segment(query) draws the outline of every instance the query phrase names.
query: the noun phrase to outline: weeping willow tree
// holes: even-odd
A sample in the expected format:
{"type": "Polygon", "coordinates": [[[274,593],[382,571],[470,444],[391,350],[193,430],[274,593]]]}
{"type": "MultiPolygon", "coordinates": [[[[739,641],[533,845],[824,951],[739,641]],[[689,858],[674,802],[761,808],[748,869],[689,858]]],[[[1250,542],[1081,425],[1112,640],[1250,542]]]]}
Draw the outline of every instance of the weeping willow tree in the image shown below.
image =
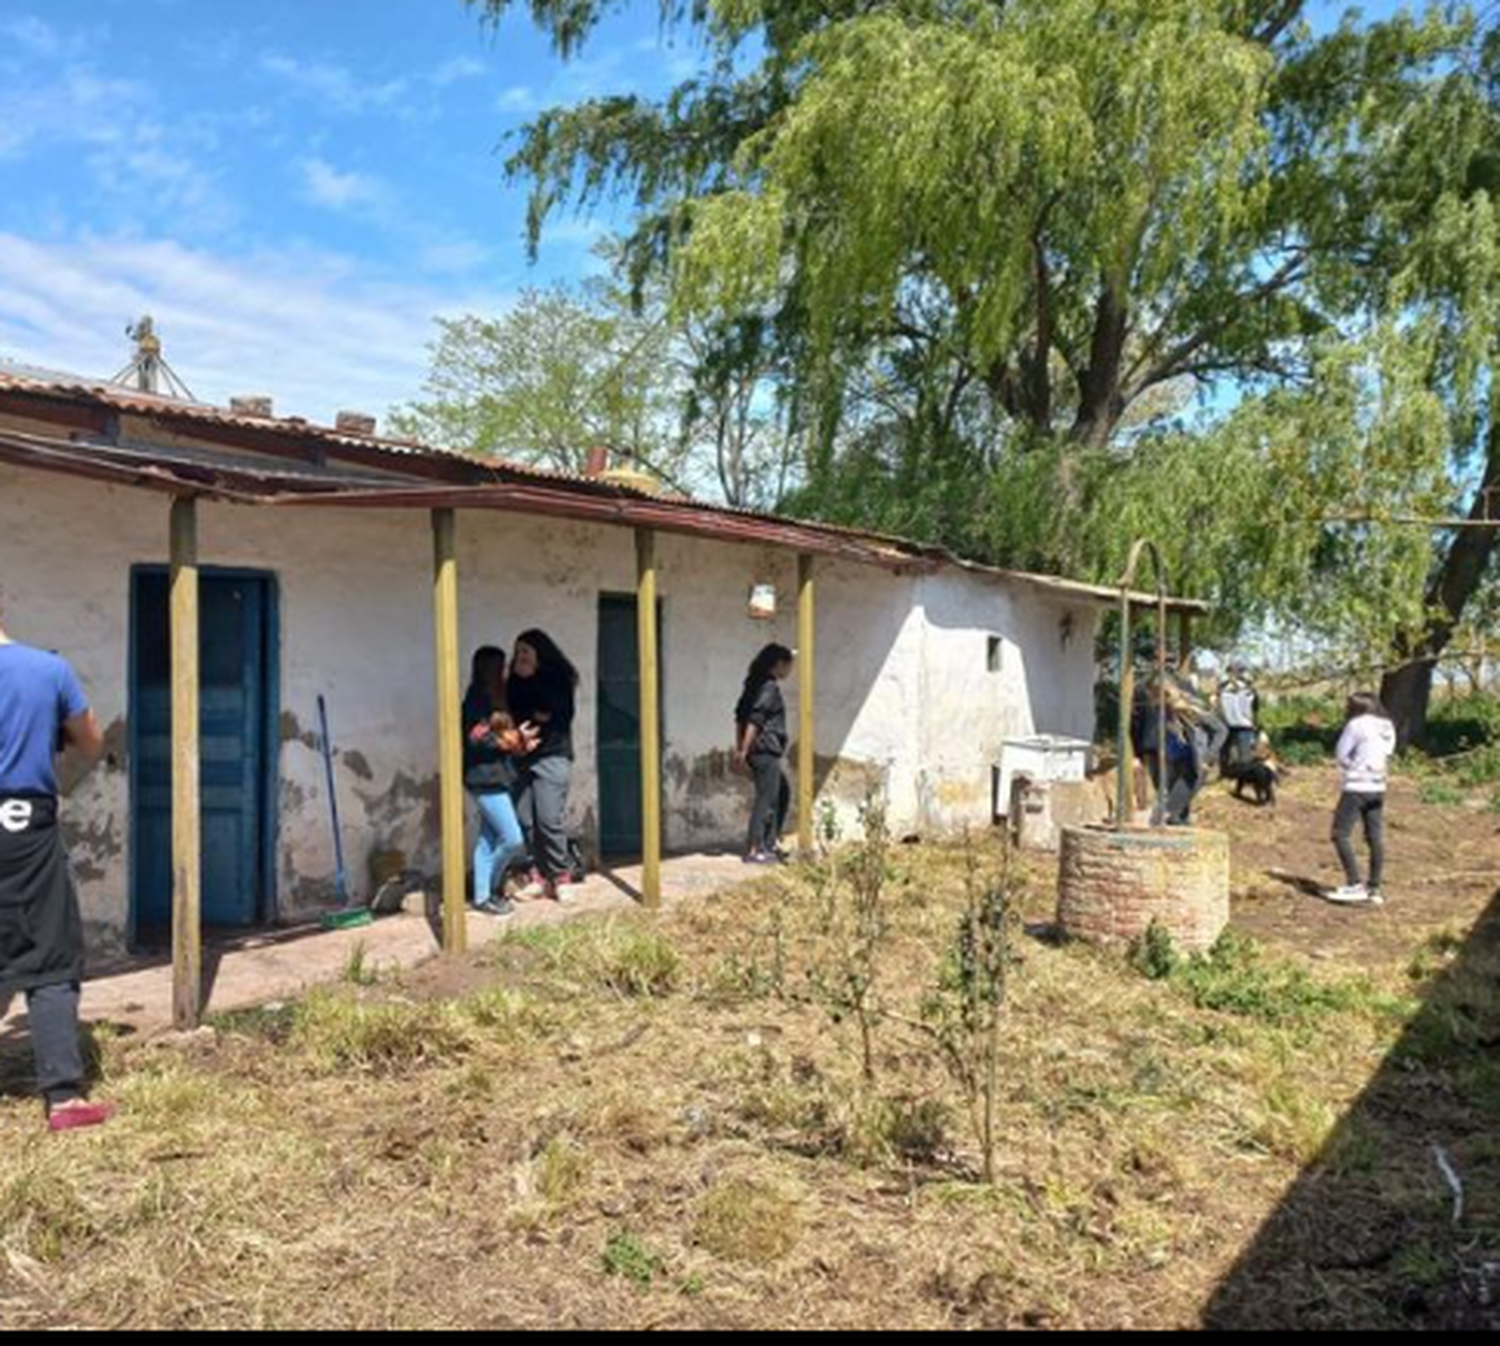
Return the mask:
{"type": "MultiPolygon", "coordinates": [[[[1398,667],[1389,688],[1410,728],[1424,713],[1422,687],[1493,552],[1480,540],[1379,526],[1400,509],[1470,508],[1489,427],[1490,202],[1485,165],[1495,143],[1489,41],[1470,9],[1452,4],[1316,33],[1294,0],[666,0],[663,22],[690,29],[703,50],[702,72],[658,100],[609,96],[546,112],[524,131],[509,168],[530,183],[533,245],[560,211],[629,203],[632,274],[665,277],[681,311],[753,322],[788,377],[782,400],[805,452],[796,509],[943,541],[986,559],[1106,576],[1118,569],[1123,535],[1138,528],[1162,538],[1174,568],[1241,622],[1269,614],[1378,651],[1398,667]]],[[[566,56],[580,52],[619,0],[531,0],[530,11],[566,56]]],[[[513,0],[474,0],[497,18],[513,0]]]]}

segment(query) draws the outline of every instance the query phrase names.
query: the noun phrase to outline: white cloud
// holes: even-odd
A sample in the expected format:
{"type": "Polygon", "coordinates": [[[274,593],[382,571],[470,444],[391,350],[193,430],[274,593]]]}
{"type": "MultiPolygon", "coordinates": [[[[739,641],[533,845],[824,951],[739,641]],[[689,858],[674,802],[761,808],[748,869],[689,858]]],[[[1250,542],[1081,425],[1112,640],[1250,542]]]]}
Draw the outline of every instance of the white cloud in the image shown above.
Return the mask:
{"type": "Polygon", "coordinates": [[[488,69],[484,62],[472,57],[462,56],[453,59],[438,67],[430,77],[430,82],[440,88],[482,76],[487,73],[488,69]]]}
{"type": "Polygon", "coordinates": [[[450,238],[434,241],[420,246],[417,255],[418,264],[426,272],[445,275],[462,275],[474,272],[491,260],[493,254],[491,249],[472,239],[450,238]]]}
{"type": "Polygon", "coordinates": [[[389,199],[390,193],[387,184],[375,176],[354,171],[342,171],[320,157],[302,161],[301,168],[305,191],[314,203],[327,209],[339,211],[382,207],[389,199]]]}
{"type": "Polygon", "coordinates": [[[127,363],[126,324],[149,311],[164,335],[167,357],[199,397],[222,404],[238,393],[274,394],[280,411],[327,423],[341,408],[360,407],[379,414],[417,395],[427,374],[427,345],[435,316],[503,312],[512,297],[499,290],[421,285],[377,276],[347,257],[318,253],[223,256],[169,242],[99,237],[54,244],[0,232],[0,357],[105,378],[127,363]]]}
{"type": "Polygon", "coordinates": [[[95,145],[110,144],[120,139],[149,103],[148,91],[137,82],[100,76],[92,66],[81,64],[68,66],[35,81],[6,81],[0,88],[0,158],[17,158],[48,142],[73,142],[95,145]]]}
{"type": "Polygon", "coordinates": [[[409,90],[408,81],[400,79],[381,82],[365,80],[347,67],[330,63],[304,61],[282,53],[272,52],[263,57],[261,65],[265,72],[282,80],[294,89],[331,110],[348,114],[355,114],[399,107],[409,90]]]}
{"type": "Polygon", "coordinates": [[[110,214],[142,225],[170,218],[177,226],[213,232],[232,226],[238,214],[222,187],[222,172],[206,167],[201,156],[218,148],[216,133],[193,118],[166,119],[152,90],[140,82],[101,74],[94,63],[69,59],[52,61],[40,59],[26,63],[23,76],[0,80],[0,160],[26,160],[61,146],[75,152],[92,180],[91,200],[104,202],[110,214]]]}
{"type": "Polygon", "coordinates": [[[535,91],[530,86],[518,85],[506,89],[497,100],[497,108],[500,112],[510,114],[527,114],[540,110],[542,103],[535,91]]]}

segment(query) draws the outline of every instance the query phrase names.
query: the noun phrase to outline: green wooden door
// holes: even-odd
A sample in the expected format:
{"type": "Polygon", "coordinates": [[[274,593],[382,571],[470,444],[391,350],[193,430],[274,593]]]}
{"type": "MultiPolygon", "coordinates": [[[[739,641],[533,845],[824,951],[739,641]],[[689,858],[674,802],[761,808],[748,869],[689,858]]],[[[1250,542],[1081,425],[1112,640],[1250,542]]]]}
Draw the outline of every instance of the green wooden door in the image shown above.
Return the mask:
{"type": "Polygon", "coordinates": [[[633,595],[603,595],[600,602],[598,654],[598,740],[600,852],[608,858],[638,857],[642,850],[643,815],[641,775],[641,740],[638,602],[633,595]]]}

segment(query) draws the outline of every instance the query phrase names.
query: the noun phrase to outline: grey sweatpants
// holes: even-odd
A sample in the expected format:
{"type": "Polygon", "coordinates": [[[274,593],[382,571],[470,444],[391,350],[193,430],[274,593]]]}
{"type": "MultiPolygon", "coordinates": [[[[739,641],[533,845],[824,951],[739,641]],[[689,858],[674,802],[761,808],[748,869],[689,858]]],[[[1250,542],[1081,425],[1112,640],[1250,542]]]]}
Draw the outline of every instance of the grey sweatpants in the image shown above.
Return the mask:
{"type": "Polygon", "coordinates": [[[1362,883],[1359,860],[1353,845],[1353,837],[1357,826],[1362,823],[1371,854],[1370,890],[1382,892],[1386,862],[1385,810],[1386,796],[1345,793],[1340,799],[1334,823],[1333,840],[1350,886],[1357,887],[1362,883]]]}
{"type": "MultiPolygon", "coordinates": [[[[27,993],[28,1014],[38,1090],[50,1108],[60,1107],[84,1096],[86,1070],[80,1042],[80,1016],[81,988],[75,984],[60,984],[35,989],[27,993]]],[[[6,998],[4,991],[0,991],[0,1010],[6,998]]]]}
{"type": "Polygon", "coordinates": [[[530,764],[518,783],[514,795],[518,816],[530,844],[533,861],[547,879],[555,882],[568,876],[571,869],[567,816],[573,764],[565,757],[552,757],[530,764]]]}
{"type": "Polygon", "coordinates": [[[779,847],[790,811],[791,793],[782,758],[775,756],[751,757],[749,764],[755,779],[755,802],[749,831],[748,854],[753,855],[773,852],[779,847]]]}

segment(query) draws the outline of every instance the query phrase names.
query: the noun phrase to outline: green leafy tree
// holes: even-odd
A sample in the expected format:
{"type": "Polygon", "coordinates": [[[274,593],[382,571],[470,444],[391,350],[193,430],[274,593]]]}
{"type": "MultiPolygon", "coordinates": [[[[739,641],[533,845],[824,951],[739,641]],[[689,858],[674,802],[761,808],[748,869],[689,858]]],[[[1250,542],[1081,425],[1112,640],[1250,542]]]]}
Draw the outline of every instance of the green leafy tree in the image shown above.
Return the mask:
{"type": "MultiPolygon", "coordinates": [[[[1480,511],[1482,484],[1500,484],[1500,432],[1491,431],[1491,192],[1495,169],[1491,40],[1470,8],[1453,3],[1315,32],[1297,0],[665,0],[664,19],[693,29],[705,51],[702,71],[660,100],[607,96],[543,113],[523,134],[509,167],[532,184],[532,241],[559,209],[628,201],[636,219],[625,252],[633,276],[666,276],[680,312],[754,321],[782,373],[786,412],[805,454],[795,509],[948,542],[983,559],[1113,577],[1125,522],[1160,537],[1176,571],[1223,604],[1227,621],[1328,622],[1330,640],[1371,643],[1397,667],[1386,686],[1408,733],[1420,732],[1431,675],[1493,562],[1493,533],[1408,529],[1390,522],[1405,509],[1480,511]]],[[[570,56],[623,0],[531,0],[530,11],[570,56]]],[[[496,17],[514,0],[473,0],[496,17]]]]}
{"type": "Polygon", "coordinates": [[[562,471],[581,472],[594,448],[607,447],[666,476],[675,476],[681,460],[676,440],[664,427],[674,390],[663,371],[670,335],[659,315],[637,316],[598,287],[582,294],[559,287],[525,292],[512,310],[497,319],[470,317],[442,321],[423,400],[397,413],[393,422],[400,433],[480,454],[498,455],[562,471]]]}
{"type": "MultiPolygon", "coordinates": [[[[796,375],[807,413],[842,407],[852,369],[934,351],[952,383],[935,416],[952,424],[971,385],[982,390],[1013,431],[1097,448],[1110,443],[1134,405],[1173,380],[1281,374],[1297,367],[1301,339],[1330,323],[1314,257],[1352,258],[1360,167],[1340,157],[1367,102],[1398,103],[1455,40],[1448,24],[1404,20],[1315,40],[1297,23],[1304,5],[1277,0],[992,0],[815,5],[794,0],[701,0],[667,7],[667,16],[698,27],[709,49],[705,72],[658,103],[613,96],[546,113],[528,129],[510,167],[533,181],[533,236],[566,201],[592,206],[619,192],[632,196],[640,214],[629,248],[636,270],[673,260],[679,300],[714,312],[771,314],[771,329],[803,356],[796,375]]],[[[533,0],[532,11],[566,53],[578,50],[610,4],[607,0],[533,0]]],[[[484,0],[491,14],[510,9],[509,0],[484,0]]]]}
{"type": "Polygon", "coordinates": [[[440,322],[424,397],[392,414],[395,431],[426,442],[568,472],[583,472],[594,449],[608,448],[617,460],[643,467],[675,489],[719,497],[737,507],[774,507],[786,492],[793,466],[771,369],[753,338],[753,324],[673,318],[659,285],[634,296],[614,278],[597,278],[579,286],[526,291],[508,313],[496,318],[472,316],[440,322]]]}

